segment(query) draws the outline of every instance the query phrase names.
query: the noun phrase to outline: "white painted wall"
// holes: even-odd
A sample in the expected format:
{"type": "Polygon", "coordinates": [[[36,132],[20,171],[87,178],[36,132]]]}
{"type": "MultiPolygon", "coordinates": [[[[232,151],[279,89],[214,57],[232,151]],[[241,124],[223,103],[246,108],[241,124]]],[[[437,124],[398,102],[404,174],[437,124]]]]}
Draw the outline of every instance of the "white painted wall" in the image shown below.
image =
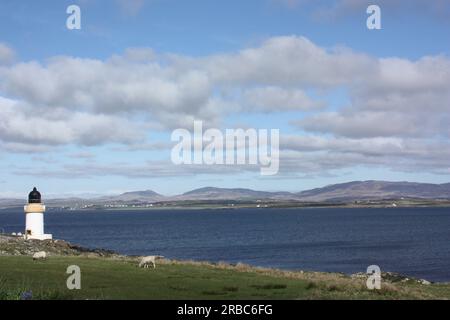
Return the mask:
{"type": "Polygon", "coordinates": [[[31,230],[31,235],[34,236],[39,236],[44,234],[44,218],[43,213],[27,213],[26,216],[26,230],[31,230]]]}

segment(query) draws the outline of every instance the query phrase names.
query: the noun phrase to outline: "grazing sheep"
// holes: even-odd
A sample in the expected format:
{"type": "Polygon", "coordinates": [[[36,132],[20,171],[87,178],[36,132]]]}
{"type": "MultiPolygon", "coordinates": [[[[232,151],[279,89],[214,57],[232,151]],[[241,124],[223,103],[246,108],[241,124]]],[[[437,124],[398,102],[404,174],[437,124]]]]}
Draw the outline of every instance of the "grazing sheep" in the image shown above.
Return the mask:
{"type": "Polygon", "coordinates": [[[149,268],[149,265],[152,264],[154,269],[156,268],[156,260],[165,258],[162,256],[147,256],[142,258],[139,264],[139,267],[144,268],[149,268]]]}
{"type": "Polygon", "coordinates": [[[41,252],[37,252],[33,254],[33,260],[44,260],[48,257],[47,256],[46,252],[42,251],[41,252]]]}

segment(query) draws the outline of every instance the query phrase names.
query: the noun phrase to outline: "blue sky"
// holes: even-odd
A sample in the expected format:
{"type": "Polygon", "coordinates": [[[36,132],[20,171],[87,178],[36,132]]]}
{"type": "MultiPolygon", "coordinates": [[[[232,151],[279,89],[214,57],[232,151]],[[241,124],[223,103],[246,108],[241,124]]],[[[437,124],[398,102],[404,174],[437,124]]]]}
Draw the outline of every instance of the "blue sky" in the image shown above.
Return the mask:
{"type": "Polygon", "coordinates": [[[174,194],[205,186],[230,187],[296,191],[352,180],[401,180],[440,183],[449,181],[450,167],[446,161],[449,150],[449,100],[450,4],[446,1],[372,1],[382,8],[382,30],[367,30],[366,25],[368,1],[251,0],[247,1],[154,0],[6,1],[0,2],[0,111],[0,150],[0,197],[20,196],[36,185],[48,195],[98,193],[118,193],[123,191],[149,189],[165,194],[174,194]],[[172,168],[170,161],[170,135],[173,130],[197,118],[221,129],[240,126],[281,129],[280,174],[264,178],[254,169],[172,168]],[[253,100],[254,106],[242,97],[256,91],[266,100],[271,92],[281,92],[284,97],[307,96],[297,107],[288,109],[279,102],[269,111],[253,100]],[[72,4],[80,5],[82,15],[82,30],[66,29],[66,7],[72,4]],[[179,99],[156,95],[167,90],[179,95],[179,99]],[[322,108],[306,108],[308,101],[320,103],[322,108]],[[69,83],[70,73],[81,80],[69,83]],[[123,86],[132,91],[119,92],[123,86]]]}

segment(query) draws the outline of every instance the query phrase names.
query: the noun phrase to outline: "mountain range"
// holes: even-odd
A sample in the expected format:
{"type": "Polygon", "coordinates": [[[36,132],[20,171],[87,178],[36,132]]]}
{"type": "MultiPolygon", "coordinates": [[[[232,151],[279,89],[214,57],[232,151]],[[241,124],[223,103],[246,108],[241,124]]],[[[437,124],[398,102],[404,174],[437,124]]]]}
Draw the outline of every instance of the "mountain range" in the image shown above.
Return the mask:
{"type": "MultiPolygon", "coordinates": [[[[201,201],[274,201],[327,202],[348,202],[368,200],[407,199],[450,200],[450,183],[440,184],[405,182],[365,181],[354,181],[349,183],[336,184],[314,189],[298,192],[277,192],[261,191],[239,188],[222,188],[208,187],[197,189],[175,196],[164,196],[151,190],[128,192],[114,196],[105,196],[88,199],[75,197],[45,200],[46,204],[50,206],[74,206],[78,207],[82,204],[100,205],[111,204],[148,204],[166,202],[201,201]]],[[[23,205],[24,200],[12,199],[0,199],[0,208],[23,205]]]]}
{"type": "Polygon", "coordinates": [[[111,199],[129,201],[162,201],[166,200],[170,201],[197,200],[293,200],[313,202],[336,201],[376,200],[383,199],[396,199],[403,198],[426,199],[450,199],[450,183],[444,184],[435,184],[404,182],[364,181],[354,181],[346,183],[330,185],[325,187],[308,190],[300,192],[278,192],[258,191],[249,189],[237,188],[221,188],[207,187],[193,190],[177,196],[166,197],[152,191],[144,191],[130,192],[114,197],[109,198],[111,199]]]}

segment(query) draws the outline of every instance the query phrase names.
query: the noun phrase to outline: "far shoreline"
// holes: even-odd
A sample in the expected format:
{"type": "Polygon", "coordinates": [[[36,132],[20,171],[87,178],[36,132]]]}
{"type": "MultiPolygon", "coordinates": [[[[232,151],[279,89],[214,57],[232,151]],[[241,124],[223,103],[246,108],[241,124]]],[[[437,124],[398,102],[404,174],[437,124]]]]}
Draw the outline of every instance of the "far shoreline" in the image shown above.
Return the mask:
{"type": "MultiPolygon", "coordinates": [[[[123,206],[119,205],[101,206],[96,205],[84,207],[75,207],[71,208],[47,205],[47,210],[52,213],[57,212],[86,211],[103,211],[107,212],[122,211],[163,211],[174,210],[179,211],[184,210],[188,211],[209,210],[223,210],[258,209],[262,210],[267,209],[343,209],[383,209],[426,208],[450,208],[450,201],[445,200],[417,200],[413,201],[409,200],[387,200],[377,201],[368,200],[357,203],[301,203],[285,202],[281,203],[265,202],[252,202],[236,204],[221,204],[211,203],[208,201],[197,203],[182,204],[172,203],[144,204],[123,206]]],[[[11,211],[23,211],[23,207],[16,206],[12,207],[0,208],[0,212],[11,211]]]]}

